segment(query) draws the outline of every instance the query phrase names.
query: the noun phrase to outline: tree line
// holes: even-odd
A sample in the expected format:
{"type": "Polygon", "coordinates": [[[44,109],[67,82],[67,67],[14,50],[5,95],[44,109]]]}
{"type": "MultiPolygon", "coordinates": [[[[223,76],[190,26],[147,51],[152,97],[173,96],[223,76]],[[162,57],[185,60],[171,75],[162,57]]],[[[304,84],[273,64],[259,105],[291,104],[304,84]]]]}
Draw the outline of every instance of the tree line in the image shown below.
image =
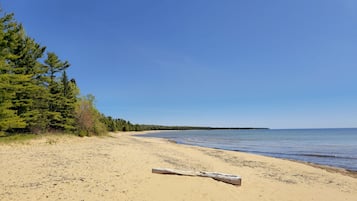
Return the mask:
{"type": "Polygon", "coordinates": [[[54,52],[48,51],[46,47],[39,44],[34,39],[27,35],[21,23],[17,22],[14,18],[14,14],[6,14],[0,9],[0,116],[0,136],[22,133],[33,133],[37,134],[46,133],[74,133],[82,136],[99,135],[111,131],[130,131],[153,130],[159,126],[153,126],[134,124],[125,120],[112,118],[100,113],[95,106],[95,97],[91,95],[82,96],[74,78],[68,78],[67,71],[71,66],[68,61],[61,60],[54,52]]]}
{"type": "Polygon", "coordinates": [[[22,133],[74,133],[82,136],[99,135],[111,131],[174,130],[207,129],[213,129],[208,127],[191,127],[151,125],[133,124],[129,121],[113,118],[100,113],[95,106],[95,97],[91,95],[82,96],[74,78],[68,78],[67,71],[71,66],[68,61],[61,60],[54,52],[48,51],[46,47],[39,44],[32,38],[27,35],[21,23],[17,22],[14,18],[14,14],[9,14],[3,13],[0,7],[0,136],[22,133]]]}
{"type": "Polygon", "coordinates": [[[105,132],[107,127],[101,120],[102,116],[97,110],[94,105],[94,96],[90,95],[84,96],[80,96],[80,91],[75,80],[68,77],[67,70],[71,65],[68,61],[62,61],[54,52],[46,51],[46,47],[39,44],[32,38],[27,35],[21,23],[18,23],[14,18],[14,14],[5,14],[0,10],[1,15],[0,20],[0,135],[15,133],[31,133],[64,132],[77,133],[81,135],[96,135],[105,132]]]}

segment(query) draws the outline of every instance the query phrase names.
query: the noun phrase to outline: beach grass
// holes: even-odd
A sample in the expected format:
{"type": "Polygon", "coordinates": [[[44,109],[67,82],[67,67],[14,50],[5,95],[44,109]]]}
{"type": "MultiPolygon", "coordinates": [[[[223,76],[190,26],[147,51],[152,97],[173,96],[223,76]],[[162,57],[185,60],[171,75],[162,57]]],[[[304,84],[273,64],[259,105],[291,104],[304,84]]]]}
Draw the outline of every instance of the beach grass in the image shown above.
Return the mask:
{"type": "Polygon", "coordinates": [[[12,135],[1,136],[0,139],[0,144],[4,144],[19,143],[24,143],[30,140],[31,140],[35,139],[39,137],[39,135],[33,134],[14,134],[12,135]]]}
{"type": "Polygon", "coordinates": [[[2,136],[0,136],[0,144],[24,144],[28,143],[32,140],[45,139],[45,142],[48,144],[56,144],[59,140],[60,138],[71,137],[76,137],[78,136],[73,134],[67,133],[55,133],[35,134],[25,134],[17,133],[19,134],[14,134],[2,136]]]}

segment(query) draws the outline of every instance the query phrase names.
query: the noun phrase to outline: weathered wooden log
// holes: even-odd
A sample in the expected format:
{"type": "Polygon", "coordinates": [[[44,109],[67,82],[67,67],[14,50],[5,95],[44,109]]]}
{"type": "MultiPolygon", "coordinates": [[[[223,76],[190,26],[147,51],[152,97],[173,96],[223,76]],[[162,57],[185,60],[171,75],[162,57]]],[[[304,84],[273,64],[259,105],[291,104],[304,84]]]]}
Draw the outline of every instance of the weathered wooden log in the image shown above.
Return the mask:
{"type": "Polygon", "coordinates": [[[231,184],[239,186],[241,185],[241,178],[240,176],[227,174],[215,172],[202,172],[202,170],[198,176],[205,177],[209,177],[214,179],[220,181],[231,184]]]}
{"type": "Polygon", "coordinates": [[[191,171],[177,170],[165,168],[153,168],[152,171],[152,173],[163,174],[171,174],[188,176],[192,176],[209,177],[214,179],[220,181],[231,184],[239,186],[241,185],[241,178],[240,176],[227,174],[215,172],[195,171],[191,171]]]}
{"type": "Polygon", "coordinates": [[[198,176],[200,173],[199,172],[191,171],[177,170],[165,168],[153,168],[152,171],[152,173],[163,174],[173,174],[177,175],[194,176],[198,176]]]}

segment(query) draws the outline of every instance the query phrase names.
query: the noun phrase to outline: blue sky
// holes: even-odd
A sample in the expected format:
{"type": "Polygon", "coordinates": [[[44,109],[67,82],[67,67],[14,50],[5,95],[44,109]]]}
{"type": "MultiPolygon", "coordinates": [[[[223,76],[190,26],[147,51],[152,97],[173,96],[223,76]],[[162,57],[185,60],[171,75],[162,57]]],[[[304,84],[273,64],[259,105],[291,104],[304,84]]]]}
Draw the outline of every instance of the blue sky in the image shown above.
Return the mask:
{"type": "Polygon", "coordinates": [[[47,50],[56,52],[62,60],[68,60],[72,65],[68,75],[75,78],[83,94],[91,93],[96,96],[98,110],[106,114],[118,118],[122,118],[138,123],[172,125],[257,127],[286,128],[357,127],[357,1],[353,0],[268,0],[120,0],[70,0],[53,1],[43,0],[0,0],[3,11],[14,12],[17,20],[22,22],[28,34],[41,44],[47,46],[47,50]]]}

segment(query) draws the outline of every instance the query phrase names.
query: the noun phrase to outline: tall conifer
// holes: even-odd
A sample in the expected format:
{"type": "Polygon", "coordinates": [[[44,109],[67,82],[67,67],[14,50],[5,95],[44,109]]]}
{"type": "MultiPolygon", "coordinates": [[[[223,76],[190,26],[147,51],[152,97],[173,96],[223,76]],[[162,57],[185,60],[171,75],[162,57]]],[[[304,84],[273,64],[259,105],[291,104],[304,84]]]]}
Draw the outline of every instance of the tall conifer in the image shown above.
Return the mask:
{"type": "Polygon", "coordinates": [[[22,128],[26,127],[26,123],[21,117],[17,115],[17,112],[12,101],[13,101],[16,96],[16,91],[18,86],[13,85],[14,82],[18,82],[24,79],[24,77],[16,74],[13,70],[8,63],[8,60],[14,57],[11,53],[10,47],[13,43],[8,39],[13,37],[12,29],[13,19],[13,15],[6,15],[0,18],[0,136],[5,131],[18,128],[22,128]]]}

